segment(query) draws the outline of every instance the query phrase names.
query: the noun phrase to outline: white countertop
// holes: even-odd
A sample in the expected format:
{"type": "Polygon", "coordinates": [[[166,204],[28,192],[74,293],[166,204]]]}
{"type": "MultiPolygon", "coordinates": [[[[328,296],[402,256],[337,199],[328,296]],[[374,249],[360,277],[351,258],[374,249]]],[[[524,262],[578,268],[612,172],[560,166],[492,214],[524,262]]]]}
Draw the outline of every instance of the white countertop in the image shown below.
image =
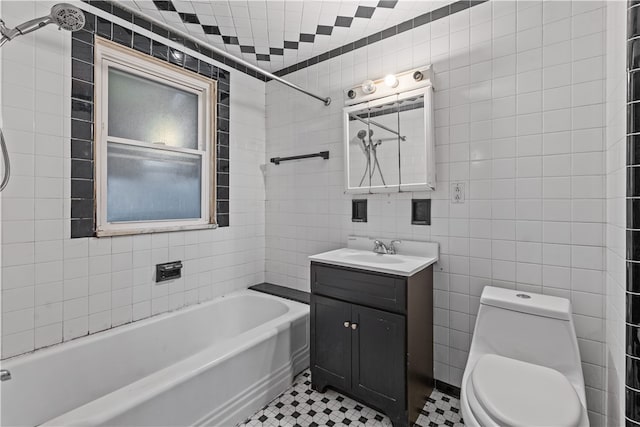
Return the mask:
{"type": "Polygon", "coordinates": [[[383,273],[405,276],[410,276],[433,264],[438,261],[437,243],[433,243],[435,246],[435,253],[432,251],[426,251],[425,256],[420,256],[404,254],[377,254],[370,250],[366,250],[349,248],[343,248],[314,255],[308,257],[311,261],[383,273]]]}

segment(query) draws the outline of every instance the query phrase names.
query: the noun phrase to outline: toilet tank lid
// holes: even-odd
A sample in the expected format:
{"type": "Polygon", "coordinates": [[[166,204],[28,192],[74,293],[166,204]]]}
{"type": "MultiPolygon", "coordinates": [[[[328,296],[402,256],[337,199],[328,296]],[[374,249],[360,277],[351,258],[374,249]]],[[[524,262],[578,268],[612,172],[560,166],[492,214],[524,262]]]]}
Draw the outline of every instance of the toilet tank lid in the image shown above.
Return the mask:
{"type": "Polygon", "coordinates": [[[529,292],[487,286],[483,289],[480,304],[541,316],[570,321],[571,317],[571,305],[569,300],[564,298],[538,294],[529,292]]]}

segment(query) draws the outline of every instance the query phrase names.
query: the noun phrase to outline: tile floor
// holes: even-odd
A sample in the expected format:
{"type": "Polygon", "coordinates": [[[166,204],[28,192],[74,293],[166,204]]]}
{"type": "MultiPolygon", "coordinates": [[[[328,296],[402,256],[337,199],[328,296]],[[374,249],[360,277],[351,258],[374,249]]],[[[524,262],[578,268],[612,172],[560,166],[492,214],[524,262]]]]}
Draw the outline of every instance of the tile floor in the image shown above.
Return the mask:
{"type": "MultiPolygon", "coordinates": [[[[300,427],[320,427],[324,426],[333,427],[343,426],[390,427],[391,423],[387,417],[329,388],[324,394],[311,390],[310,371],[306,370],[296,377],[292,386],[238,427],[264,427],[277,426],[300,427]]],[[[463,421],[461,417],[458,400],[434,389],[416,423],[417,427],[435,427],[439,426],[456,427],[463,427],[463,421]]]]}

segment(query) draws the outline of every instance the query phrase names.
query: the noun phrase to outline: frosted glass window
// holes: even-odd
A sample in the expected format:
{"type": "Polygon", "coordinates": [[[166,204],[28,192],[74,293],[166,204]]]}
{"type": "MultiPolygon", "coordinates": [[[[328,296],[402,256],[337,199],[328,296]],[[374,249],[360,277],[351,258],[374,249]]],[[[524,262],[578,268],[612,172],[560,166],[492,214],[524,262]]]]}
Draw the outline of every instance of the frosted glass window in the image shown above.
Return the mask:
{"type": "Polygon", "coordinates": [[[107,217],[108,222],[163,220],[194,219],[201,217],[201,156],[184,153],[153,149],[108,142],[107,217]]]}
{"type": "Polygon", "coordinates": [[[94,64],[96,72],[95,80],[96,166],[96,235],[103,236],[214,228],[216,215],[215,158],[216,112],[217,86],[214,80],[142,56],[102,39],[96,39],[94,64]]]}
{"type": "Polygon", "coordinates": [[[198,95],[193,93],[109,67],[108,78],[108,136],[176,147],[198,149],[198,95]]]}

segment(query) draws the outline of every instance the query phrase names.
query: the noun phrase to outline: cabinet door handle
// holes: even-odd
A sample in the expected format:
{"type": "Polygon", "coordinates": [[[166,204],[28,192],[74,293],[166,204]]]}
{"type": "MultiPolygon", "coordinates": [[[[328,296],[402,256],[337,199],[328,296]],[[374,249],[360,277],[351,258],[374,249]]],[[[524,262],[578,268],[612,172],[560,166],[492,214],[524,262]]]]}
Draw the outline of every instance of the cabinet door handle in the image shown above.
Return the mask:
{"type": "Polygon", "coordinates": [[[351,326],[352,330],[356,330],[358,328],[358,324],[356,323],[352,323],[351,326]]]}
{"type": "Polygon", "coordinates": [[[344,323],[344,327],[347,328],[349,328],[351,326],[350,322],[346,321],[344,323]]]}

